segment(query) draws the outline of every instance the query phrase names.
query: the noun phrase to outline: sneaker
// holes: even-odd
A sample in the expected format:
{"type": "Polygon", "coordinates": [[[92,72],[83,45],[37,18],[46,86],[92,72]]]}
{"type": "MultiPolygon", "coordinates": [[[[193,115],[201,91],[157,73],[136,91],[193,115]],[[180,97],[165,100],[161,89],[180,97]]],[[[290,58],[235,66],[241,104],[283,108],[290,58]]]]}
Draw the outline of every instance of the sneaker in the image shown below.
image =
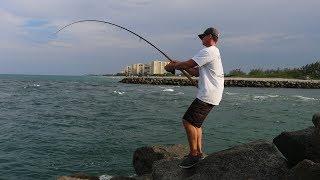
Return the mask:
{"type": "Polygon", "coordinates": [[[201,157],[200,158],[201,160],[205,159],[208,155],[204,153],[199,154],[201,155],[197,155],[201,157]]]}
{"type": "Polygon", "coordinates": [[[193,167],[194,165],[198,163],[201,159],[201,157],[199,156],[193,156],[189,154],[190,155],[185,156],[185,157],[179,165],[179,167],[186,169],[189,168],[193,167]]]}

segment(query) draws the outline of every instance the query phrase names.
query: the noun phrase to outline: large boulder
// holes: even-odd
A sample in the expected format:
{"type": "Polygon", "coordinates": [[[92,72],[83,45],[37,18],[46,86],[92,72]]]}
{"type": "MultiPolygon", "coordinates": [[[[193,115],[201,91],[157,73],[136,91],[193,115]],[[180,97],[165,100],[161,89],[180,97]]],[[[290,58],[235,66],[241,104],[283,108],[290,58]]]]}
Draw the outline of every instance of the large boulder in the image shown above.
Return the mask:
{"type": "Polygon", "coordinates": [[[279,135],[272,140],[277,147],[287,159],[290,166],[293,167],[301,161],[307,159],[320,163],[320,132],[319,134],[320,114],[318,113],[313,116],[313,122],[316,127],[311,127],[302,130],[290,132],[284,132],[279,135]]]}
{"type": "Polygon", "coordinates": [[[320,178],[320,165],[319,163],[315,163],[310,160],[304,159],[306,160],[304,160],[300,162],[294,167],[292,169],[289,176],[286,178],[289,180],[319,180],[320,178]]]}
{"type": "Polygon", "coordinates": [[[136,180],[136,179],[132,177],[122,176],[115,176],[110,179],[111,180],[136,180]]]}
{"type": "Polygon", "coordinates": [[[177,159],[171,160],[163,160],[155,162],[152,175],[154,180],[172,180],[170,179],[179,180],[189,179],[196,180],[214,180],[247,179],[280,179],[286,177],[289,170],[285,159],[273,143],[263,140],[259,140],[253,142],[241,145],[228,149],[211,154],[208,156],[194,167],[189,169],[182,169],[177,165],[182,161],[177,159]]]}
{"type": "Polygon", "coordinates": [[[99,177],[95,176],[85,175],[87,174],[82,173],[78,173],[73,175],[67,176],[61,176],[56,179],[59,180],[102,180],[106,179],[115,180],[152,180],[152,178],[151,174],[146,174],[142,176],[134,176],[130,177],[126,176],[114,176],[110,178],[111,177],[104,177],[104,175],[99,177]]]}
{"type": "Polygon", "coordinates": [[[133,165],[137,175],[139,176],[144,174],[148,174],[152,173],[152,166],[154,162],[162,159],[166,159],[168,160],[177,158],[178,159],[182,159],[189,151],[188,146],[177,144],[179,145],[174,145],[166,147],[166,146],[159,145],[148,147],[143,147],[139,148],[134,152],[133,157],[133,165]]]}
{"type": "Polygon", "coordinates": [[[152,180],[152,178],[151,174],[144,174],[146,175],[138,176],[129,177],[125,176],[115,176],[110,179],[111,180],[152,180]]]}
{"type": "Polygon", "coordinates": [[[68,176],[61,176],[56,179],[58,180],[99,180],[99,177],[95,176],[88,175],[83,173],[76,173],[76,174],[68,176]]]}

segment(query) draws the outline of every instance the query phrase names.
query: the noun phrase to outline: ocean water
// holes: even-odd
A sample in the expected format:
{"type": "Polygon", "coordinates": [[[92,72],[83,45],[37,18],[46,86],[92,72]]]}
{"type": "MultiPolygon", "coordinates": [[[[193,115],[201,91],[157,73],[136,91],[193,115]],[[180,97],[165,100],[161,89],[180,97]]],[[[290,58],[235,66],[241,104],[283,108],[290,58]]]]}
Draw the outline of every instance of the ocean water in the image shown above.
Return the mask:
{"type": "MultiPolygon", "coordinates": [[[[119,78],[91,76],[36,76],[14,75],[0,75],[0,179],[55,179],[59,176],[82,172],[93,175],[103,175],[107,177],[115,175],[134,175],[134,170],[132,166],[132,155],[136,148],[149,145],[162,144],[167,145],[181,143],[186,144],[187,140],[181,124],[181,118],[194,98],[196,90],[194,87],[160,86],[129,84],[118,83],[119,78]]],[[[296,89],[247,88],[225,88],[222,103],[218,106],[214,107],[204,124],[204,152],[209,153],[224,149],[238,144],[260,139],[271,140],[281,132],[301,129],[312,125],[311,119],[313,114],[319,110],[320,104],[320,90],[296,89]]]]}

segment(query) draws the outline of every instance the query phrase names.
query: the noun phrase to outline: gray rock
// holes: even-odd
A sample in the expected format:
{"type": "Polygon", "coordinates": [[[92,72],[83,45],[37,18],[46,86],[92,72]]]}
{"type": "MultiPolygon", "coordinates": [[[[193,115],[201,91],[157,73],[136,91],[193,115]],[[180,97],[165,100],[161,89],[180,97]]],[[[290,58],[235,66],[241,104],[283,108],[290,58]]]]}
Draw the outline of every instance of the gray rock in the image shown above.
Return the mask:
{"type": "Polygon", "coordinates": [[[122,176],[115,176],[110,179],[111,180],[136,180],[136,179],[132,177],[122,176]]]}
{"type": "Polygon", "coordinates": [[[78,173],[73,175],[67,176],[61,176],[56,179],[58,180],[99,180],[99,178],[100,177],[87,175],[83,173],[78,173]]]}
{"type": "Polygon", "coordinates": [[[295,167],[293,167],[290,174],[287,178],[289,180],[319,180],[320,178],[320,165],[319,163],[315,163],[310,160],[305,159],[297,164],[295,167]]]}
{"type": "Polygon", "coordinates": [[[153,180],[152,177],[152,175],[150,174],[143,174],[145,175],[135,177],[136,180],[153,180]]]}
{"type": "Polygon", "coordinates": [[[175,145],[167,147],[160,145],[159,146],[145,147],[139,148],[134,152],[133,159],[133,165],[137,175],[139,176],[145,174],[150,174],[152,171],[152,166],[154,162],[163,159],[172,159],[176,158],[180,159],[184,157],[184,155],[188,154],[189,151],[188,146],[182,145],[175,145]]]}
{"type": "MultiPolygon", "coordinates": [[[[274,143],[277,147],[287,159],[290,166],[292,167],[299,163],[301,161],[305,159],[308,159],[313,161],[314,162],[320,163],[320,136],[316,127],[309,127],[309,128],[297,131],[289,132],[284,132],[279,135],[275,138],[273,140],[274,143]]],[[[317,115],[315,115],[313,120],[316,126],[318,123],[317,115]]]]}
{"type": "Polygon", "coordinates": [[[247,179],[280,179],[286,176],[289,171],[285,159],[277,149],[274,144],[263,140],[260,140],[241,145],[228,149],[211,154],[199,163],[194,168],[188,169],[182,169],[177,166],[182,160],[163,160],[155,162],[152,175],[154,180],[182,180],[186,179],[199,180],[214,180],[247,179]]]}
{"type": "Polygon", "coordinates": [[[152,180],[152,178],[151,174],[144,174],[146,175],[138,176],[129,177],[125,176],[115,176],[110,179],[111,180],[152,180]]]}

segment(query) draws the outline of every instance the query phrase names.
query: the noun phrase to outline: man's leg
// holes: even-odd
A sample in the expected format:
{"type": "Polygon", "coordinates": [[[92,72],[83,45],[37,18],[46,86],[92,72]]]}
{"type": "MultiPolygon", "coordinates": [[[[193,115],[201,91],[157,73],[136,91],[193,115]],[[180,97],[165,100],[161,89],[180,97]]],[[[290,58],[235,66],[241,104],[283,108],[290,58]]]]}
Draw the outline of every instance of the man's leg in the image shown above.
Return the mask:
{"type": "Polygon", "coordinates": [[[189,155],[185,157],[181,163],[178,165],[182,168],[191,168],[201,160],[201,158],[198,153],[198,140],[198,132],[197,127],[196,127],[187,121],[183,120],[183,124],[185,128],[189,143],[190,151],[189,155]]]}
{"type": "Polygon", "coordinates": [[[197,149],[198,155],[202,154],[202,128],[200,127],[201,128],[196,128],[197,134],[197,149]]]}
{"type": "Polygon", "coordinates": [[[202,131],[201,126],[206,117],[212,108],[214,106],[200,100],[196,98],[189,107],[183,117],[183,124],[186,131],[190,149],[190,154],[181,162],[179,166],[183,168],[189,168],[193,166],[201,160],[203,159],[202,156],[202,131]]]}
{"type": "Polygon", "coordinates": [[[183,124],[185,128],[189,144],[190,152],[191,155],[193,156],[197,156],[198,154],[198,132],[197,128],[193,126],[193,125],[188,122],[184,120],[183,119],[183,124]]]}

